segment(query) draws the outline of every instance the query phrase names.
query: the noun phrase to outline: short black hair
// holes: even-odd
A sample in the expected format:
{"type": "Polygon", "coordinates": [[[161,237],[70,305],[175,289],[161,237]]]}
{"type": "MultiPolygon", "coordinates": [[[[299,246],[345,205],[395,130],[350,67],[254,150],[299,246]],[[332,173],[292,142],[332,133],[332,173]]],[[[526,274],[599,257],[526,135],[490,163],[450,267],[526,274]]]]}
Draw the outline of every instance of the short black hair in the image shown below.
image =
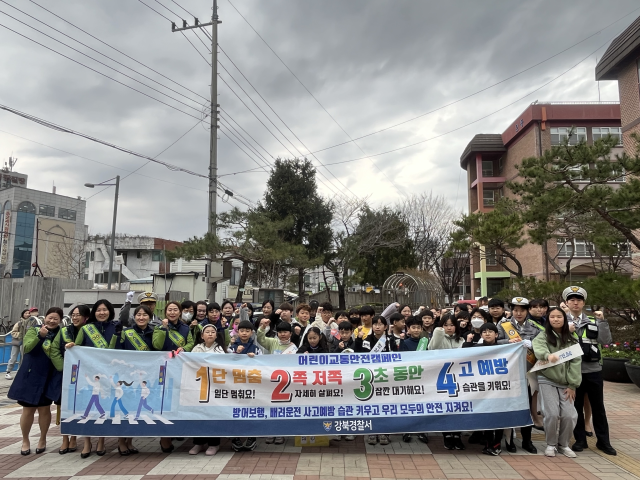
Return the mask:
{"type": "Polygon", "coordinates": [[[90,309],[87,305],[83,304],[80,304],[73,307],[69,313],[70,316],[72,314],[74,310],[78,310],[78,313],[82,316],[86,318],[89,318],[91,314],[91,310],[90,309]]]}
{"type": "Polygon", "coordinates": [[[234,303],[229,300],[225,300],[221,305],[221,309],[225,309],[223,308],[228,304],[230,304],[234,309],[234,303]]]}
{"type": "Polygon", "coordinates": [[[532,300],[531,300],[529,304],[530,308],[537,307],[542,307],[549,308],[549,302],[545,299],[537,298],[532,300]]]}
{"type": "Polygon", "coordinates": [[[140,304],[135,308],[134,313],[134,317],[136,316],[138,312],[142,310],[143,311],[148,315],[150,320],[153,319],[153,313],[149,307],[143,304],[140,304]]]}
{"type": "Polygon", "coordinates": [[[377,315],[373,317],[372,321],[372,325],[377,323],[380,322],[384,324],[386,326],[388,326],[388,322],[387,322],[386,318],[380,315],[377,315]]]}
{"type": "Polygon", "coordinates": [[[340,310],[335,313],[334,318],[336,320],[341,316],[343,316],[347,318],[349,318],[349,316],[347,312],[343,310],[340,310]]]}
{"type": "Polygon", "coordinates": [[[498,298],[493,298],[488,302],[488,306],[489,308],[498,306],[504,308],[505,306],[505,304],[503,300],[498,298]]]}
{"type": "Polygon", "coordinates": [[[182,309],[185,310],[193,307],[194,311],[197,309],[196,304],[196,303],[189,300],[184,300],[186,301],[182,302],[182,309]]]}
{"type": "Polygon", "coordinates": [[[323,309],[323,311],[333,312],[333,305],[329,302],[324,302],[318,306],[323,309]]]}
{"type": "Polygon", "coordinates": [[[491,330],[495,332],[496,334],[498,333],[498,329],[496,325],[490,322],[487,322],[480,327],[479,332],[482,334],[483,331],[487,330],[491,330]]]}
{"type": "Polygon", "coordinates": [[[399,321],[404,319],[404,317],[402,314],[398,313],[394,313],[389,317],[389,321],[391,325],[395,324],[396,321],[399,321]]]}
{"type": "Polygon", "coordinates": [[[249,329],[253,331],[254,329],[254,325],[248,320],[242,320],[238,325],[238,331],[241,329],[249,329]]]}
{"type": "Polygon", "coordinates": [[[210,312],[214,310],[221,311],[221,307],[220,306],[217,302],[212,302],[214,303],[209,303],[207,307],[207,312],[210,312]]]}
{"type": "Polygon", "coordinates": [[[353,308],[348,311],[349,317],[359,317],[360,315],[360,310],[355,308],[353,308]]]}
{"type": "Polygon", "coordinates": [[[428,309],[423,309],[422,311],[421,309],[417,316],[418,317],[421,319],[425,316],[430,316],[428,317],[434,318],[434,315],[432,311],[428,309]]]}
{"type": "Polygon", "coordinates": [[[465,303],[460,303],[456,305],[460,310],[461,311],[468,312],[469,310],[469,305],[465,303]]]}
{"type": "Polygon", "coordinates": [[[309,304],[312,309],[313,310],[317,310],[318,306],[319,306],[319,302],[316,300],[311,300],[309,303],[309,304]]]}
{"type": "Polygon", "coordinates": [[[100,306],[103,305],[107,308],[109,312],[109,316],[107,321],[112,321],[115,317],[115,311],[113,305],[108,300],[104,299],[99,299],[93,306],[91,310],[91,314],[89,319],[88,319],[87,323],[92,323],[97,322],[95,315],[95,313],[100,306]]]}
{"type": "Polygon", "coordinates": [[[462,310],[456,314],[455,317],[457,320],[464,319],[468,320],[470,317],[470,316],[469,312],[465,310],[462,310]]]}
{"type": "Polygon", "coordinates": [[[415,325],[415,326],[419,326],[422,327],[422,322],[421,317],[413,316],[412,316],[406,321],[406,324],[407,328],[408,328],[415,325]]]}
{"type": "Polygon", "coordinates": [[[487,322],[493,322],[492,318],[488,312],[482,308],[476,307],[471,312],[469,317],[473,317],[474,314],[478,313],[482,316],[486,323],[487,322]]]}
{"type": "Polygon", "coordinates": [[[338,326],[339,330],[344,330],[353,331],[353,327],[350,321],[342,321],[338,326]]]}
{"type": "Polygon", "coordinates": [[[375,310],[372,306],[368,305],[365,305],[360,308],[360,315],[375,315],[375,310]]]}
{"type": "Polygon", "coordinates": [[[281,321],[276,327],[276,332],[286,331],[291,332],[292,332],[292,325],[285,321],[281,321]]]}

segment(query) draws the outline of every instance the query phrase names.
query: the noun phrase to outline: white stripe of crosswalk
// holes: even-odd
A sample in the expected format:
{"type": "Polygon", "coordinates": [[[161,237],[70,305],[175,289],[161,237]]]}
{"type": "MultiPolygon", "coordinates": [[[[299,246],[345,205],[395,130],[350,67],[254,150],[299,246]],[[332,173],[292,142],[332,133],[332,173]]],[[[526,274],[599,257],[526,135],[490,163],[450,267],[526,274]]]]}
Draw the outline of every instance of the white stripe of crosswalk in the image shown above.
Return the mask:
{"type": "Polygon", "coordinates": [[[61,421],[64,423],[72,422],[74,420],[81,417],[81,415],[79,414],[75,414],[61,421]]]}
{"type": "Polygon", "coordinates": [[[158,414],[154,414],[153,416],[158,420],[163,423],[166,424],[171,425],[174,423],[172,422],[158,414]]]}
{"type": "Polygon", "coordinates": [[[142,415],[139,419],[145,422],[145,423],[154,425],[156,423],[146,415],[142,415]]]}

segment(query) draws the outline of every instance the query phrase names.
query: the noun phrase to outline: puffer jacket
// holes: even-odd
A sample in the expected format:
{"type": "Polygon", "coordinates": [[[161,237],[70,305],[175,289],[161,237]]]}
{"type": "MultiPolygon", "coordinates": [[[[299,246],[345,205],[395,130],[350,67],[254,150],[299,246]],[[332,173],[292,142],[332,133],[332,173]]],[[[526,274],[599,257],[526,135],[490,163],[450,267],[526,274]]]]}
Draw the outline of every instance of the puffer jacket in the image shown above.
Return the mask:
{"type": "Polygon", "coordinates": [[[428,345],[428,350],[449,349],[460,348],[464,342],[464,339],[461,337],[456,340],[454,336],[447,335],[442,327],[438,327],[434,329],[432,337],[428,345]]]}

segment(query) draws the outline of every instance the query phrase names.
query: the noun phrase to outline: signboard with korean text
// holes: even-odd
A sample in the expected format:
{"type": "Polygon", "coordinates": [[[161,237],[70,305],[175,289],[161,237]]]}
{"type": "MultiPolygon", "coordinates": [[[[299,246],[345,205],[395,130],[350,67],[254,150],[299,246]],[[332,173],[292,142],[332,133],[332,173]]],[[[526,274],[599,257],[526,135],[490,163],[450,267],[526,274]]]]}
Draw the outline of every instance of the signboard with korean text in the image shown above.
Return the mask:
{"type": "Polygon", "coordinates": [[[194,436],[272,436],[398,433],[475,430],[515,427],[531,424],[526,381],[525,351],[519,343],[494,347],[394,353],[291,355],[258,355],[182,353],[174,357],[168,352],[134,352],[75,347],[66,352],[63,387],[61,432],[65,434],[100,436],[156,436],[171,437],[194,436]]]}

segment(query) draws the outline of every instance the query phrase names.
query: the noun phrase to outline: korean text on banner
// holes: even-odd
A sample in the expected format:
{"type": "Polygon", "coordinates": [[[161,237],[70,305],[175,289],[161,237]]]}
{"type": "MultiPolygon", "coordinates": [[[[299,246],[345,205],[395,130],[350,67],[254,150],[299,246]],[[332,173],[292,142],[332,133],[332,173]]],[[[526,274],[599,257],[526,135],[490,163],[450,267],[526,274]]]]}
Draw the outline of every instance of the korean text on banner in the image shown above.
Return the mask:
{"type": "Polygon", "coordinates": [[[271,436],[397,433],[439,431],[481,430],[531,425],[527,392],[525,351],[519,344],[486,348],[390,353],[246,356],[237,354],[182,353],[174,358],[167,352],[134,352],[75,347],[66,352],[63,385],[62,414],[62,434],[130,437],[141,436],[271,436]]]}

